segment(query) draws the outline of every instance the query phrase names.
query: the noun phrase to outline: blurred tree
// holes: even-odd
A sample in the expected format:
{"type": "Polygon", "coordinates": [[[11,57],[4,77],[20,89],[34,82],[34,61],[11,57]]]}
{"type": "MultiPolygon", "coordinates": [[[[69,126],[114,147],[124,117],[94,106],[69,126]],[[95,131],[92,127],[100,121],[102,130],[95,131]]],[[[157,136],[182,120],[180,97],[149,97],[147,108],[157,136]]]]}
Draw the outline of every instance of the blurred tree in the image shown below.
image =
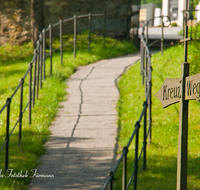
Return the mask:
{"type": "Polygon", "coordinates": [[[43,5],[43,0],[31,0],[31,35],[33,46],[36,47],[36,43],[38,39],[39,35],[42,31],[42,30],[44,27],[44,22],[43,5]]]}
{"type": "Polygon", "coordinates": [[[150,3],[156,4],[157,9],[158,8],[162,8],[162,0],[141,0],[141,4],[145,4],[150,3]]]}

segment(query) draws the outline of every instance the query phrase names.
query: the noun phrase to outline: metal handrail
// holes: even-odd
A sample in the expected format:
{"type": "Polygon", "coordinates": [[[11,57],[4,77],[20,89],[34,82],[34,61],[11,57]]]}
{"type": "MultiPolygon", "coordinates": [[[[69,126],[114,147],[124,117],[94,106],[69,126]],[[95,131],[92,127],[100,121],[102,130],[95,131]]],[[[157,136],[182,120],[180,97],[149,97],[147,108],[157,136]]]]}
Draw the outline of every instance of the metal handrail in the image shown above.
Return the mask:
{"type": "Polygon", "coordinates": [[[145,22],[145,23],[143,27],[143,32],[141,33],[144,33],[145,26],[146,28],[146,43],[148,46],[149,47],[156,43],[157,42],[159,41],[157,40],[156,40],[149,45],[148,42],[148,28],[150,21],[154,20],[156,18],[162,18],[162,22],[161,33],[161,40],[160,38],[161,44],[161,52],[163,55],[164,40],[164,25],[163,18],[167,17],[165,18],[169,19],[166,21],[170,23],[169,24],[168,27],[171,23],[171,20],[169,16],[166,16],[162,15],[160,16],[156,16],[146,21],[145,22]]]}
{"type": "MultiPolygon", "coordinates": [[[[142,49],[144,48],[146,53],[145,54],[146,66],[146,70],[148,66],[148,73],[146,73],[145,91],[146,95],[145,96],[145,100],[143,104],[143,108],[138,121],[135,124],[135,128],[126,146],[123,148],[122,153],[120,157],[114,167],[113,170],[108,173],[108,176],[102,187],[102,190],[105,190],[108,186],[110,183],[110,188],[108,189],[112,190],[113,188],[113,181],[116,171],[118,168],[121,162],[123,161],[123,166],[122,189],[124,190],[128,190],[129,187],[134,176],[134,190],[138,189],[137,188],[137,179],[138,163],[141,157],[141,156],[143,152],[143,169],[146,170],[146,141],[149,136],[149,145],[151,142],[151,121],[152,123],[151,115],[151,111],[152,81],[151,83],[152,77],[151,54],[150,53],[148,45],[144,39],[144,33],[142,33],[141,40],[142,49]],[[135,137],[136,137],[135,148],[135,159],[134,168],[131,176],[129,180],[127,186],[126,183],[126,174],[127,170],[126,168],[127,162],[127,158],[128,150],[134,138],[135,137]],[[139,133],[140,125],[141,121],[144,116],[144,128],[143,145],[138,158],[138,147],[139,133]],[[149,108],[149,122],[148,131],[146,134],[147,118],[147,108],[149,108]]],[[[144,60],[144,56],[143,52],[141,52],[141,60],[144,60]]],[[[143,70],[142,73],[144,73],[143,70]]]]}
{"type": "Polygon", "coordinates": [[[29,124],[31,124],[32,111],[32,107],[33,107],[35,103],[35,98],[39,98],[39,91],[42,87],[43,80],[46,78],[45,61],[47,57],[50,57],[50,75],[52,75],[52,64],[53,52],[60,49],[60,53],[61,65],[63,61],[63,47],[70,43],[74,43],[74,57],[76,57],[76,41],[79,40],[88,39],[88,52],[90,52],[90,45],[92,37],[91,36],[91,18],[93,17],[102,16],[103,22],[103,43],[105,47],[106,25],[105,26],[106,21],[106,13],[98,14],[89,14],[84,15],[80,15],[69,18],[50,25],[42,30],[42,32],[39,36],[35,50],[31,61],[28,68],[25,73],[23,77],[14,91],[0,110],[0,115],[7,107],[6,120],[6,137],[4,142],[0,149],[0,153],[5,146],[5,170],[9,169],[8,168],[8,154],[10,137],[18,124],[19,124],[19,134],[18,145],[20,145],[22,129],[22,121],[23,115],[28,108],[29,112],[29,124]],[[13,98],[18,91],[20,89],[20,114],[14,126],[9,133],[10,127],[10,108],[11,102],[13,98]],[[74,40],[70,42],[63,44],[62,39],[62,32],[63,28],[62,23],[74,20],[74,40]],[[77,24],[76,19],[80,19],[88,16],[89,22],[89,36],[85,38],[77,38],[77,34],[76,30],[77,24]],[[60,47],[53,49],[52,44],[52,28],[60,25],[60,47]],[[23,87],[25,79],[29,74],[29,99],[23,110],[23,87]],[[49,34],[49,52],[50,53],[46,54],[46,35],[47,31],[49,34]],[[31,79],[33,74],[33,80],[31,79]]]}

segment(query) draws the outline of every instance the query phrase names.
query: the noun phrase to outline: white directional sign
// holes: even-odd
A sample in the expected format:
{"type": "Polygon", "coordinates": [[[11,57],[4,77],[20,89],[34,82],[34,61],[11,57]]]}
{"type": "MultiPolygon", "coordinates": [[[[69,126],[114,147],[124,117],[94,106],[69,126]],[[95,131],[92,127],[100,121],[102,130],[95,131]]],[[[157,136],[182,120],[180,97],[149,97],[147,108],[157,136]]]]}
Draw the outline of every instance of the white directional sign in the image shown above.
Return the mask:
{"type": "MultiPolygon", "coordinates": [[[[181,100],[182,86],[181,84],[182,82],[180,78],[166,78],[162,86],[158,92],[155,95],[160,101],[162,105],[163,109],[164,108],[180,101],[181,100]]],[[[185,100],[192,100],[197,99],[195,100],[200,101],[200,73],[195,75],[186,77],[185,82],[185,100]]]]}
{"type": "Polygon", "coordinates": [[[155,95],[160,101],[162,105],[163,109],[164,108],[172,104],[179,102],[181,98],[181,91],[182,93],[181,83],[179,78],[166,78],[162,86],[158,92],[155,95]]]}

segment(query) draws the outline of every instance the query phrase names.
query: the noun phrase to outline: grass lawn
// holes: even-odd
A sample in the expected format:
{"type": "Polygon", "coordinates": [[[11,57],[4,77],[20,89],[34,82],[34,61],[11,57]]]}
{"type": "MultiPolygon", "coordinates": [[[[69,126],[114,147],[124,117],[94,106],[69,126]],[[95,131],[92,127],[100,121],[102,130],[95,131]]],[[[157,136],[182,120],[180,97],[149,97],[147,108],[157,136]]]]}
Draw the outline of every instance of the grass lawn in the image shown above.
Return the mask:
{"type": "MultiPolygon", "coordinates": [[[[118,41],[110,38],[106,38],[106,47],[103,47],[103,37],[92,39],[91,48],[91,53],[87,53],[87,40],[79,41],[77,43],[77,58],[73,59],[72,45],[67,46],[64,50],[63,59],[63,65],[60,64],[60,57],[59,53],[54,53],[53,58],[53,75],[49,77],[49,59],[47,59],[46,71],[47,77],[43,83],[43,87],[39,92],[39,97],[32,111],[32,124],[28,125],[28,111],[24,112],[22,127],[22,140],[19,148],[18,145],[18,125],[10,137],[9,150],[9,169],[13,169],[13,172],[17,173],[21,171],[25,172],[35,168],[40,164],[40,156],[45,152],[44,143],[49,138],[49,127],[54,118],[59,107],[59,102],[65,100],[64,98],[66,94],[65,88],[67,87],[65,81],[73,72],[75,72],[78,66],[86,65],[102,59],[136,52],[136,48],[132,44],[125,41],[118,41]]],[[[22,46],[13,46],[7,45],[0,47],[0,110],[5,103],[8,96],[9,98],[28,68],[28,64],[32,59],[34,49],[32,48],[31,43],[29,43],[22,46]]],[[[26,189],[29,182],[29,178],[0,178],[0,189],[4,190],[7,189],[26,189]]],[[[19,93],[18,91],[11,103],[11,108],[10,131],[19,117],[19,93]]],[[[0,148],[5,140],[6,110],[0,115],[0,148]]],[[[9,175],[4,173],[5,147],[0,153],[0,177],[2,174],[9,175]]],[[[23,109],[28,101],[28,76],[25,81],[24,90],[24,102],[23,109]]],[[[58,47],[58,41],[55,40],[53,46],[58,47]]],[[[63,43],[64,44],[66,40],[72,38],[65,36],[63,43]]],[[[85,34],[81,37],[86,37],[85,34]]]]}
{"type": "MultiPolygon", "coordinates": [[[[160,89],[165,78],[180,78],[181,74],[181,64],[184,59],[184,48],[181,44],[164,51],[164,55],[162,57],[161,53],[157,53],[152,56],[152,68],[153,66],[152,81],[153,85],[152,94],[152,143],[147,150],[147,171],[142,171],[142,159],[140,159],[138,177],[138,190],[163,190],[176,189],[177,153],[178,155],[178,138],[179,116],[179,103],[175,104],[163,109],[159,100],[154,96],[158,91],[160,89]]],[[[142,110],[142,104],[145,99],[144,94],[144,87],[142,84],[142,78],[140,74],[140,63],[138,62],[129,69],[122,77],[118,85],[121,92],[121,96],[118,105],[120,130],[118,139],[120,150],[126,145],[134,129],[135,122],[139,119],[140,114],[142,110]]],[[[200,189],[200,119],[199,115],[200,105],[196,100],[190,100],[189,105],[189,120],[188,143],[188,189],[193,190],[200,189]]],[[[190,64],[190,75],[200,73],[200,55],[198,51],[200,47],[200,43],[196,42],[190,42],[188,46],[188,61],[190,64]]],[[[128,174],[129,178],[133,170],[134,158],[134,143],[130,148],[128,156],[128,174]]],[[[115,178],[115,183],[116,189],[121,189],[121,167],[115,178]]],[[[142,146],[143,130],[141,124],[139,151],[142,146]]]]}

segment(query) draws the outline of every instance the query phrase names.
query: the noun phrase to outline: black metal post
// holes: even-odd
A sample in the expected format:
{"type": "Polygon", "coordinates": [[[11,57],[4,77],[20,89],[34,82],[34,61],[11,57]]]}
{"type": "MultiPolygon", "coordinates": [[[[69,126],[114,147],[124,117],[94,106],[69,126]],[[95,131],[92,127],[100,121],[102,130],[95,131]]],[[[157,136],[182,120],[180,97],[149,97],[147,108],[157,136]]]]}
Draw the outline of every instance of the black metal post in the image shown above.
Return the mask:
{"type": "Polygon", "coordinates": [[[49,28],[49,44],[50,58],[50,75],[52,75],[52,26],[50,23],[49,28]]]}
{"type": "Polygon", "coordinates": [[[123,159],[123,171],[122,186],[122,190],[126,190],[126,184],[127,174],[126,176],[127,168],[127,157],[128,149],[129,148],[125,147],[123,149],[123,153],[125,150],[126,153],[123,159]]]}
{"type": "Polygon", "coordinates": [[[138,147],[139,137],[139,133],[140,123],[138,122],[136,122],[135,127],[137,131],[136,133],[135,148],[135,160],[134,167],[135,171],[134,180],[134,190],[138,189],[137,188],[137,177],[138,163],[138,147]]]}
{"type": "Polygon", "coordinates": [[[91,13],[89,13],[88,18],[89,19],[88,22],[89,22],[88,29],[89,30],[88,33],[89,31],[88,36],[88,51],[90,54],[90,49],[91,35],[91,13]]]}
{"type": "Polygon", "coordinates": [[[63,48],[62,35],[62,23],[63,23],[61,18],[60,23],[60,60],[62,65],[63,63],[63,48]]]}
{"type": "Polygon", "coordinates": [[[22,127],[22,119],[23,115],[22,111],[23,107],[23,90],[24,78],[21,79],[20,95],[20,103],[19,118],[19,131],[18,142],[18,146],[20,146],[21,137],[22,127]]]}
{"type": "MultiPolygon", "coordinates": [[[[40,46],[38,46],[39,48],[37,51],[37,76],[36,81],[37,79],[36,83],[37,87],[36,85],[36,97],[38,100],[39,94],[39,81],[40,67],[40,46]]],[[[39,43],[39,41],[36,42],[39,43]]]]}
{"type": "Polygon", "coordinates": [[[43,80],[45,80],[46,76],[45,71],[46,69],[45,68],[46,54],[46,31],[47,30],[43,29],[43,80]]]}
{"type": "Polygon", "coordinates": [[[185,18],[184,14],[185,15],[184,10],[183,9],[183,24],[182,22],[183,28],[182,29],[183,33],[182,36],[183,34],[182,38],[183,36],[183,40],[185,35],[184,34],[184,30],[185,18]]]}
{"type": "MultiPolygon", "coordinates": [[[[149,114],[148,119],[149,136],[149,140],[148,144],[150,145],[152,140],[152,127],[151,129],[152,123],[152,84],[150,80],[150,76],[151,77],[149,74],[149,84],[150,90],[148,100],[148,109],[149,107],[148,114],[149,114]]],[[[149,70],[149,72],[152,72],[152,68],[150,65],[149,70]]],[[[149,58],[150,60],[150,57],[149,58]]]]}
{"type": "Polygon", "coordinates": [[[9,132],[10,118],[10,109],[11,99],[9,98],[7,98],[8,105],[7,106],[7,113],[6,128],[6,140],[5,155],[5,172],[8,168],[8,163],[9,149],[9,132]]]}
{"type": "MultiPolygon", "coordinates": [[[[141,67],[142,65],[141,71],[142,69],[142,83],[144,86],[144,65],[145,61],[144,54],[146,51],[146,47],[145,49],[144,45],[142,41],[142,52],[141,55],[142,63],[141,67]]],[[[142,29],[142,36],[144,36],[144,26],[142,29]]]]}
{"type": "Polygon", "coordinates": [[[144,118],[144,124],[143,139],[143,145],[144,149],[143,156],[143,170],[146,170],[146,143],[147,145],[146,140],[146,133],[147,119],[147,102],[145,101],[143,105],[145,107],[144,118]]]}
{"type": "Polygon", "coordinates": [[[163,56],[163,47],[164,43],[163,45],[164,41],[164,27],[163,16],[162,19],[162,27],[161,40],[161,52],[163,56]]]}
{"type": "Polygon", "coordinates": [[[141,57],[140,66],[140,73],[142,76],[142,67],[143,63],[142,50],[143,49],[142,45],[143,47],[142,38],[141,36],[140,45],[140,59],[141,57]]]}
{"type": "Polygon", "coordinates": [[[140,51],[141,59],[140,72],[142,76],[143,68],[143,46],[142,37],[144,34],[144,27],[142,27],[142,31],[140,43],[140,51]]]}
{"type": "Polygon", "coordinates": [[[29,78],[29,124],[31,124],[31,116],[32,102],[32,63],[29,64],[30,69],[29,78]]]}
{"type": "Polygon", "coordinates": [[[104,42],[104,46],[105,48],[105,44],[106,30],[106,13],[104,13],[103,20],[103,35],[104,41],[103,44],[104,42]]]}
{"type": "Polygon", "coordinates": [[[113,177],[110,182],[110,188],[108,189],[113,190],[113,177]]]}
{"type": "Polygon", "coordinates": [[[42,35],[40,35],[40,87],[42,90],[42,79],[43,81],[42,76],[42,70],[43,66],[42,53],[42,35]]]}
{"type": "Polygon", "coordinates": [[[37,52],[37,50],[35,50],[35,55],[36,53],[34,64],[34,73],[33,86],[33,99],[32,102],[34,107],[35,101],[35,92],[36,84],[36,80],[37,76],[36,75],[37,61],[37,55],[38,57],[37,52]]]}
{"type": "Polygon", "coordinates": [[[147,85],[148,79],[148,59],[147,50],[145,47],[145,96],[147,96],[147,92],[148,84],[147,85]]]}
{"type": "Polygon", "coordinates": [[[148,47],[148,28],[149,22],[147,20],[146,25],[146,44],[148,47]]]}
{"type": "Polygon", "coordinates": [[[76,21],[77,19],[76,15],[74,15],[74,58],[76,58],[76,44],[77,38],[76,33],[77,25],[76,21]]]}

